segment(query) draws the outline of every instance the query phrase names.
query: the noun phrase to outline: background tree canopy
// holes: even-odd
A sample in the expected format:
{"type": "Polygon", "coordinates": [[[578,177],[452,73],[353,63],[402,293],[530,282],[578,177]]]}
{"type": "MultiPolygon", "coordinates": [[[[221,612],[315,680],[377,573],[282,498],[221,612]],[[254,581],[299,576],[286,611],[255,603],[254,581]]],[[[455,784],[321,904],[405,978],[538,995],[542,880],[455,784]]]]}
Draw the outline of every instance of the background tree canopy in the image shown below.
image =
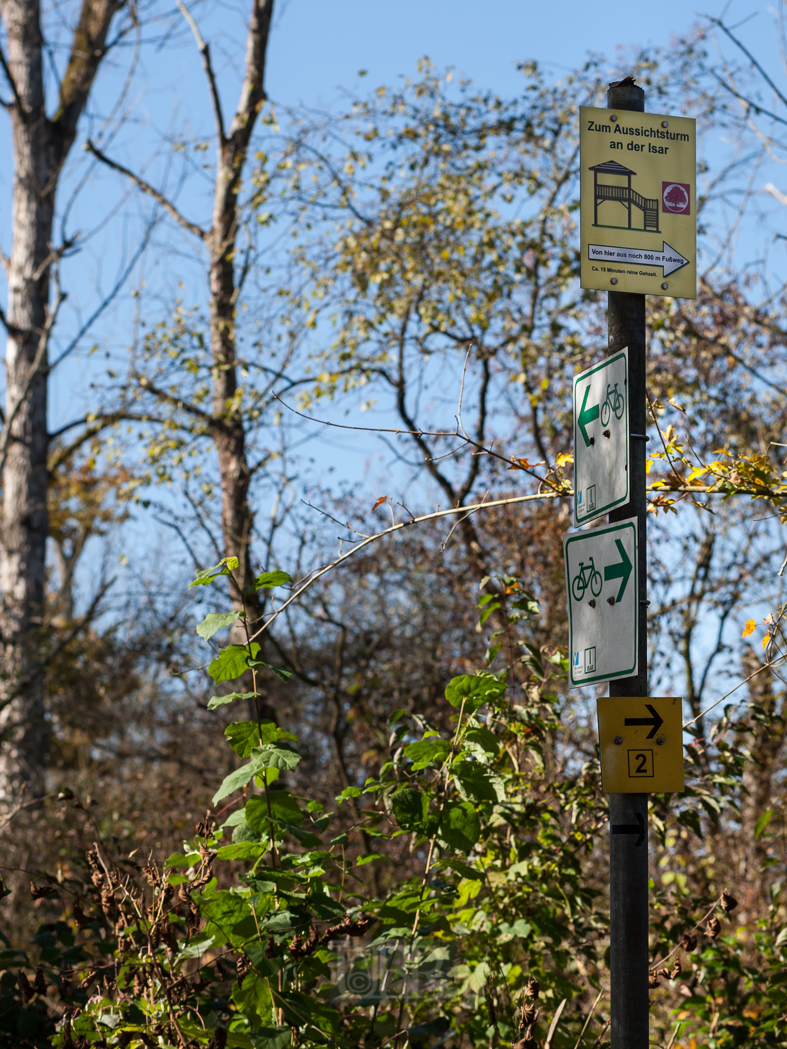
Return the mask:
{"type": "MultiPolygon", "coordinates": [[[[23,0],[2,0],[2,63],[14,145],[13,216],[8,256],[6,407],[0,444],[4,514],[0,559],[3,647],[0,705],[0,938],[0,1041],[7,1046],[339,1047],[576,1049],[609,1044],[607,802],[601,790],[591,690],[568,691],[562,539],[572,520],[571,377],[606,354],[606,300],[578,283],[578,106],[603,104],[609,66],[597,55],[559,78],[534,61],[519,65],[517,91],[499,95],[425,60],[409,80],[343,97],[327,112],[266,97],[265,68],[277,38],[271,0],[243,0],[226,32],[206,6],[73,2],[42,11],[23,0]],[[200,64],[212,131],[144,119],[140,86],[183,55],[200,64]],[[67,418],[55,424],[48,403],[58,366],[72,369],[67,418]],[[104,229],[117,273],[107,282],[100,264],[104,229]],[[91,223],[76,236],[74,209],[91,223]]],[[[701,134],[700,297],[649,301],[649,631],[653,692],[684,696],[686,793],[651,797],[651,1030],[655,1046],[787,1046],[784,991],[785,690],[785,300],[781,266],[785,198],[777,186],[787,90],[727,25],[710,19],[667,51],[628,55],[624,66],[646,90],[648,109],[696,116],[701,134]]]]}

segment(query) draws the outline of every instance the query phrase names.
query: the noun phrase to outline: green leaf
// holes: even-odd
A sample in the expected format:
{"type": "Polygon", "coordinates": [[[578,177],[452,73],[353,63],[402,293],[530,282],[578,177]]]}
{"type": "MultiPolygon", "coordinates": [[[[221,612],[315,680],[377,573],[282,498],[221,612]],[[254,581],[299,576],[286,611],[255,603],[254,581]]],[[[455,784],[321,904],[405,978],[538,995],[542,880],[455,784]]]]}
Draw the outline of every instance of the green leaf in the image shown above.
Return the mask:
{"type": "Polygon", "coordinates": [[[453,707],[461,707],[464,700],[464,709],[467,714],[475,711],[485,703],[492,703],[506,693],[505,671],[500,676],[489,673],[483,673],[476,675],[463,675],[453,678],[444,692],[448,701],[453,707]]]}
{"type": "Polygon", "coordinates": [[[484,877],[484,872],[478,869],[472,868],[462,861],[453,858],[441,860],[442,865],[449,868],[459,874],[463,879],[476,882],[483,881],[484,877]]]}
{"type": "Polygon", "coordinates": [[[413,788],[403,788],[392,795],[391,800],[392,810],[399,826],[405,831],[423,830],[429,807],[429,797],[418,790],[413,788]]]}
{"type": "Polygon", "coordinates": [[[292,1034],[292,1028],[284,1026],[279,1026],[275,1027],[261,1027],[257,1032],[255,1036],[255,1049],[285,1049],[291,1044],[292,1034]]]}
{"type": "Polygon", "coordinates": [[[354,786],[349,786],[342,791],[340,795],[336,796],[336,800],[341,803],[341,801],[356,798],[362,794],[361,788],[354,786]]]}
{"type": "Polygon", "coordinates": [[[283,742],[258,748],[254,753],[259,755],[259,759],[264,767],[291,770],[296,768],[301,759],[300,755],[287,742],[283,742]]]}
{"type": "Polygon", "coordinates": [[[772,819],[775,814],[775,810],[768,810],[762,814],[756,822],[754,832],[756,840],[761,836],[765,829],[772,819]]]}
{"type": "Polygon", "coordinates": [[[230,626],[240,618],[241,613],[237,611],[227,613],[211,613],[197,626],[196,631],[198,635],[208,640],[220,629],[230,626]]]}
{"type": "Polygon", "coordinates": [[[481,831],[480,820],[473,805],[469,801],[458,802],[448,802],[443,812],[439,830],[439,835],[448,846],[457,851],[469,852],[475,845],[479,839],[481,831]]]}
{"type": "Polygon", "coordinates": [[[257,759],[254,759],[226,776],[212,800],[213,805],[235,791],[247,785],[260,770],[264,767],[257,759]]]}
{"type": "Polygon", "coordinates": [[[235,844],[243,842],[250,842],[259,843],[261,838],[259,831],[255,830],[246,820],[242,820],[234,829],[232,835],[232,843],[235,844]]]}
{"type": "Polygon", "coordinates": [[[505,800],[505,789],[504,782],[501,777],[479,763],[471,761],[460,761],[454,763],[451,770],[463,795],[477,803],[485,802],[497,803],[505,800]]]}
{"type": "Polygon", "coordinates": [[[242,693],[234,692],[223,695],[213,695],[209,701],[207,709],[212,710],[221,705],[228,704],[237,699],[243,700],[253,698],[259,694],[252,692],[242,693]]]}
{"type": "MultiPolygon", "coordinates": [[[[268,790],[272,818],[290,824],[299,825],[303,822],[305,815],[294,796],[283,790],[268,790]]],[[[245,811],[246,819],[252,828],[263,834],[268,834],[268,802],[264,796],[256,795],[247,802],[245,811]]]]}
{"type": "Polygon", "coordinates": [[[233,861],[256,861],[265,854],[268,848],[268,842],[248,840],[221,847],[217,850],[217,855],[220,860],[233,861]]]}
{"type": "Polygon", "coordinates": [[[437,738],[431,738],[410,744],[405,749],[406,756],[423,767],[428,763],[436,761],[441,763],[449,756],[452,747],[448,740],[437,738]]]}
{"type": "Polygon", "coordinates": [[[271,670],[284,682],[288,681],[292,675],[292,671],[285,666],[271,663],[261,659],[254,659],[248,661],[248,666],[251,668],[264,667],[271,670]]]}
{"type": "Polygon", "coordinates": [[[268,589],[283,585],[292,581],[292,577],[286,572],[279,570],[272,571],[263,573],[255,578],[255,590],[268,589]]]}
{"type": "Polygon", "coordinates": [[[297,752],[286,743],[278,743],[254,748],[251,753],[251,761],[227,776],[213,798],[214,805],[225,797],[248,784],[252,778],[262,771],[270,768],[291,770],[295,768],[301,759],[297,752]]]}
{"type": "Polygon", "coordinates": [[[254,749],[259,746],[260,742],[257,723],[251,720],[231,723],[225,730],[225,735],[233,749],[242,758],[248,758],[254,749]]]}
{"type": "Polygon", "coordinates": [[[500,748],[500,741],[497,735],[485,727],[480,726],[468,730],[463,739],[463,746],[474,750],[478,749],[485,755],[490,758],[494,758],[497,754],[500,748]]]}
{"type": "Polygon", "coordinates": [[[238,567],[239,563],[237,557],[223,558],[219,563],[211,568],[199,571],[196,577],[190,585],[190,588],[201,585],[206,585],[212,582],[216,577],[229,575],[231,571],[238,567]]]}
{"type": "Polygon", "coordinates": [[[250,648],[244,645],[233,644],[222,650],[219,654],[209,665],[208,669],[209,673],[216,683],[239,678],[249,669],[249,658],[255,658],[260,648],[259,643],[252,643],[250,648]]]}
{"type": "Polygon", "coordinates": [[[254,748],[263,745],[271,744],[282,739],[296,741],[296,737],[269,721],[258,722],[249,720],[232,723],[225,729],[225,733],[232,747],[240,757],[245,758],[250,756],[254,748]]]}

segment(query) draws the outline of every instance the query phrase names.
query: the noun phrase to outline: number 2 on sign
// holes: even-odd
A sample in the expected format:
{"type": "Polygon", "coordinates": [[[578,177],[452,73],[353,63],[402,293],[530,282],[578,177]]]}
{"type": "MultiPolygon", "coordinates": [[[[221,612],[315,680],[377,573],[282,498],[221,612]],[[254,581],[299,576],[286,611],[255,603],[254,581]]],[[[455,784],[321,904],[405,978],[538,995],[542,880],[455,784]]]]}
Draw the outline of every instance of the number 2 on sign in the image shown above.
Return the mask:
{"type": "Polygon", "coordinates": [[[653,758],[653,750],[628,750],[629,777],[653,777],[654,773],[653,758]]]}

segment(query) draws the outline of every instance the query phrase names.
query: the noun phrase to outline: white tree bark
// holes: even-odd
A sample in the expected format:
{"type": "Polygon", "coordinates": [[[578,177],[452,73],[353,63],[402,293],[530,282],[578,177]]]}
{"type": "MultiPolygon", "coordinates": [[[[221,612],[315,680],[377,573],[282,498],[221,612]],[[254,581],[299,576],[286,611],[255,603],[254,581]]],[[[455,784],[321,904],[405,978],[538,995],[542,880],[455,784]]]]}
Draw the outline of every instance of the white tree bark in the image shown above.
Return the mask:
{"type": "Polygon", "coordinates": [[[60,174],[106,47],[108,28],[124,0],[83,0],[54,116],[47,116],[44,83],[44,48],[38,0],[0,0],[0,12],[6,31],[7,55],[0,55],[10,95],[8,106],[13,126],[14,166],[11,254],[7,263],[8,301],[3,321],[7,330],[5,419],[0,448],[2,480],[2,531],[0,535],[0,630],[2,638],[2,664],[0,682],[0,809],[12,807],[26,789],[32,797],[41,790],[46,753],[46,733],[43,667],[48,474],[47,467],[47,342],[57,305],[50,297],[52,266],[58,256],[52,242],[55,197],[60,174]]]}

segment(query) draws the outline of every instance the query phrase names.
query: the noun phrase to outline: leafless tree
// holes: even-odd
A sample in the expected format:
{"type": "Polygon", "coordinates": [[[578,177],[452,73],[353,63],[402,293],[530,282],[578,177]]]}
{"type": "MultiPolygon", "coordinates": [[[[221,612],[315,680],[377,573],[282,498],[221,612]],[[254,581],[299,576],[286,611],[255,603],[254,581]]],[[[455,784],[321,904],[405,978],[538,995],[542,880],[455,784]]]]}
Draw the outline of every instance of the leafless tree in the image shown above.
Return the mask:
{"type": "Polygon", "coordinates": [[[6,43],[0,57],[9,96],[1,102],[11,118],[14,149],[12,243],[9,256],[2,259],[8,279],[8,303],[0,318],[7,331],[5,408],[0,448],[3,495],[3,511],[0,551],[1,624],[3,644],[2,707],[0,714],[0,805],[9,805],[24,783],[33,793],[39,790],[46,749],[42,647],[46,545],[48,530],[47,407],[48,345],[63,296],[52,290],[54,272],[68,244],[57,244],[53,235],[56,195],[62,172],[103,58],[136,18],[133,4],[128,5],[128,18],[110,39],[113,21],[126,5],[124,0],[83,0],[76,8],[68,60],[54,98],[48,98],[47,45],[39,0],[2,0],[0,8],[6,43]]]}

